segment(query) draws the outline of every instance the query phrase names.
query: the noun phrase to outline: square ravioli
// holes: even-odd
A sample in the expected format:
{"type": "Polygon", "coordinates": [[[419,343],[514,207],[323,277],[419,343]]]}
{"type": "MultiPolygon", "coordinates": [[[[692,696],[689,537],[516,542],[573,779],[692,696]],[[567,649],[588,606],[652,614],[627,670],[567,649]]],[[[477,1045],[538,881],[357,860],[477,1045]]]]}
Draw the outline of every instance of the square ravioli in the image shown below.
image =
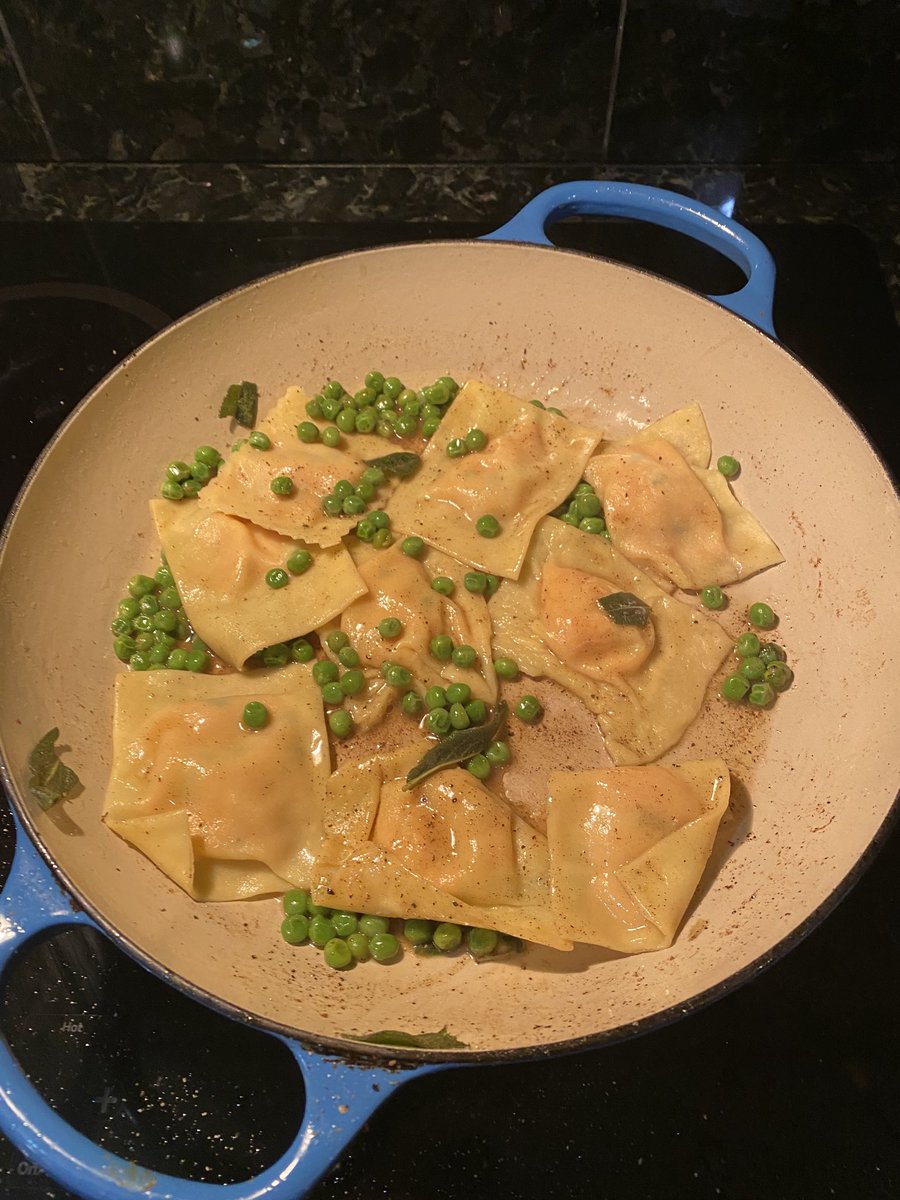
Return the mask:
{"type": "Polygon", "coordinates": [[[325,515],[322,506],[323,498],[333,492],[335,484],[343,478],[355,485],[365,469],[365,459],[385,454],[385,440],[369,435],[357,434],[342,437],[338,448],[329,448],[320,442],[304,443],[297,435],[297,425],[309,421],[305,407],[308,397],[299,387],[291,387],[256,428],[267,435],[271,444],[267,450],[254,449],[247,441],[237,450],[228,454],[216,477],[202,490],[198,502],[203,508],[241,517],[259,526],[318,546],[334,546],[356,523],[357,517],[325,515]],[[291,495],[277,495],[271,489],[272,480],[280,476],[289,477],[294,487],[291,495]]]}
{"type": "Polygon", "coordinates": [[[536,523],[571,493],[600,438],[600,431],[583,427],[480,382],[470,381],[463,386],[424,454],[421,468],[411,480],[400,485],[385,507],[396,530],[420,536],[431,545],[480,570],[508,578],[517,579],[536,523]],[[485,447],[456,458],[447,455],[448,442],[462,438],[476,428],[488,437],[485,447]],[[497,536],[483,537],[476,528],[479,517],[490,515],[499,525],[497,536]]]}
{"type": "Polygon", "coordinates": [[[139,849],[193,898],[205,900],[234,900],[311,884],[323,834],[323,802],[331,765],[320,691],[307,669],[298,665],[276,671],[213,676],[171,671],[129,673],[117,676],[111,776],[102,815],[108,827],[139,849]],[[245,704],[252,699],[264,703],[270,716],[263,729],[246,729],[241,721],[245,704]]]}
{"type": "Polygon", "coordinates": [[[613,546],[664,586],[694,590],[731,583],[784,561],[776,545],[757,521],[735,498],[725,477],[716,469],[708,469],[710,449],[702,414],[695,404],[661,419],[626,441],[605,444],[584,470],[600,501],[613,546]]]}
{"type": "Polygon", "coordinates": [[[671,944],[707,864],[721,818],[728,807],[731,779],[725,762],[716,760],[687,762],[677,767],[646,766],[552,773],[549,780],[548,844],[551,866],[552,908],[561,931],[576,940],[627,953],[665,948],[671,944]]]}
{"type": "Polygon", "coordinates": [[[194,630],[221,659],[239,668],[251,654],[271,645],[305,634],[342,612],[351,602],[365,593],[367,587],[344,546],[307,547],[313,559],[308,569],[298,576],[288,572],[289,583],[280,589],[268,586],[265,575],[271,568],[284,568],[293,551],[307,548],[296,541],[236,517],[203,509],[194,501],[179,501],[151,500],[151,510],[166,558],[179,590],[186,613],[194,630]]]}
{"type": "Polygon", "coordinates": [[[496,654],[513,658],[527,675],[550,678],[580,698],[597,719],[614,762],[634,764],[652,762],[677,743],[701,709],[708,684],[731,647],[733,641],[711,616],[670,596],[620,554],[600,535],[586,533],[550,516],[537,527],[517,588],[502,585],[489,602],[496,654]],[[630,593],[649,608],[645,625],[618,624],[600,607],[599,600],[619,592],[630,593]]]}
{"type": "Polygon", "coordinates": [[[410,790],[404,790],[405,776],[421,755],[421,745],[343,765],[329,779],[325,814],[326,836],[319,862],[320,880],[312,895],[317,904],[404,918],[413,917],[487,928],[562,949],[571,949],[571,942],[559,932],[550,910],[549,861],[546,838],[517,816],[502,799],[462,768],[452,768],[427,778],[410,790]]]}

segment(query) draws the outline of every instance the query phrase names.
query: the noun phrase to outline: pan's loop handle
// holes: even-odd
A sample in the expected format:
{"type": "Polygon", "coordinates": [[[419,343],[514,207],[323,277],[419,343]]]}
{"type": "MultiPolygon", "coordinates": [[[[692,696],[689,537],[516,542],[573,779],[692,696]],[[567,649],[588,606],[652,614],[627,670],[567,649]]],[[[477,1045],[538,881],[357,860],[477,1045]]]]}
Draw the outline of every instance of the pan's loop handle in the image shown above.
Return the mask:
{"type": "MultiPolygon", "coordinates": [[[[146,1169],[101,1148],[67,1124],[38,1093],[23,1072],[4,1038],[0,1038],[0,1129],[32,1161],[71,1192],[91,1200],[121,1200],[133,1194],[149,1200],[298,1200],[310,1191],[375,1110],[401,1084],[412,1077],[445,1068],[441,1062],[389,1069],[331,1058],[308,1049],[286,1037],[282,1039],[294,1055],[304,1078],[306,1101],[303,1120],[292,1144],[276,1163],[250,1180],[224,1185],[191,1181],[146,1169]]],[[[16,850],[10,877],[0,899],[0,982],[14,954],[32,938],[74,924],[98,928],[88,915],[74,907],[16,820],[16,850]]]]}
{"type": "Polygon", "coordinates": [[[743,288],[729,295],[708,297],[730,311],[746,319],[768,334],[775,335],[772,319],[775,273],[774,260],[762,241],[742,226],[708,205],[667,190],[629,183],[602,181],[575,181],[550,187],[533,198],[507,223],[486,236],[485,240],[516,241],[552,246],[544,229],[555,220],[574,215],[609,216],[642,220],[686,234],[720,252],[736,264],[748,277],[743,288]]]}

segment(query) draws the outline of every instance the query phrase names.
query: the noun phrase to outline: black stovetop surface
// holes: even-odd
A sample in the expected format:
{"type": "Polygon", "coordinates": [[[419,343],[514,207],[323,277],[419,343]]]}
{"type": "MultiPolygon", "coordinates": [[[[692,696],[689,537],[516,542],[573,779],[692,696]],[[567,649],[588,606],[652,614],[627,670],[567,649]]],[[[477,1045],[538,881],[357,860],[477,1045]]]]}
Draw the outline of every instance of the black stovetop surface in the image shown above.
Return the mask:
{"type": "MultiPolygon", "coordinates": [[[[632,1041],[563,1059],[447,1072],[408,1083],[377,1113],[334,1171],[312,1193],[315,1200],[470,1200],[621,1197],[890,1197],[900,1193],[900,836],[895,830],[849,897],[784,960],[703,1012],[632,1041]]],[[[288,1144],[302,1106],[302,1087],[288,1051],[261,1033],[238,1027],[151,978],[100,935],[70,930],[30,949],[17,964],[0,1006],[2,1030],[37,1085],[65,1118],[115,1152],[154,1169],[220,1182],[244,1179],[275,1159],[288,1144]]],[[[4,515],[34,458],[75,402],[134,347],[172,319],[228,288],[300,261],[370,244],[482,234],[477,226],[372,224],[0,225],[0,516],[4,515]]],[[[849,408],[896,474],[900,340],[872,245],[851,226],[757,226],[780,268],[775,322],[781,337],[849,408]]],[[[677,235],[616,223],[573,222],[557,228],[558,241],[652,268],[706,292],[736,285],[735,269],[677,235]]],[[[0,1195],[11,1200],[65,1200],[66,1194],[0,1138],[0,1195]]],[[[12,835],[6,808],[0,814],[0,878],[8,871],[12,835]]],[[[834,481],[835,521],[840,519],[840,481],[834,481]]]]}

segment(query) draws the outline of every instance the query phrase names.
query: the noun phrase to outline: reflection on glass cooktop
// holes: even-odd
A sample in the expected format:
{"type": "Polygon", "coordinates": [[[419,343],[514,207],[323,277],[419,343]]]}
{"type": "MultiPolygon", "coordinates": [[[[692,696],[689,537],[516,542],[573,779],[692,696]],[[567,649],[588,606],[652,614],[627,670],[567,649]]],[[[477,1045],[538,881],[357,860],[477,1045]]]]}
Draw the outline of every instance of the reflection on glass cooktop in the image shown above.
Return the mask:
{"type": "MultiPolygon", "coordinates": [[[[562,1059],[449,1072],[409,1083],[379,1111],[333,1173],[313,1191],[315,1200],[420,1200],[625,1196],[777,1197],[894,1195],[900,1188],[900,1055],[900,912],[897,899],[900,841],[896,832],[848,899],[786,959],[702,1013],[633,1041],[562,1059]]],[[[218,1183],[246,1178],[274,1160],[288,1144],[302,1108],[302,1088],[290,1054],[274,1040],[221,1018],[148,976],[100,935],[70,930],[31,948],[16,966],[0,1007],[1,1028],[37,1086],[70,1122],[117,1153],[153,1168],[218,1183]]],[[[81,396],[140,343],[185,312],[226,289],[301,261],[376,243],[479,235],[481,227],[381,225],[0,225],[0,418],[0,512],[5,514],[37,453],[81,396]]],[[[897,467],[896,385],[900,374],[900,342],[872,246],[852,227],[774,226],[756,229],[774,252],[780,273],[775,323],[783,340],[849,407],[889,463],[897,467]]],[[[653,269],[705,292],[724,291],[739,284],[733,267],[675,234],[614,222],[572,221],[556,228],[556,241],[653,269]]],[[[0,1139],[0,1194],[12,1200],[64,1200],[65,1193],[0,1139]]],[[[8,870],[12,833],[6,809],[0,810],[0,874],[8,870]]],[[[834,480],[834,520],[840,520],[840,481],[834,480]]]]}

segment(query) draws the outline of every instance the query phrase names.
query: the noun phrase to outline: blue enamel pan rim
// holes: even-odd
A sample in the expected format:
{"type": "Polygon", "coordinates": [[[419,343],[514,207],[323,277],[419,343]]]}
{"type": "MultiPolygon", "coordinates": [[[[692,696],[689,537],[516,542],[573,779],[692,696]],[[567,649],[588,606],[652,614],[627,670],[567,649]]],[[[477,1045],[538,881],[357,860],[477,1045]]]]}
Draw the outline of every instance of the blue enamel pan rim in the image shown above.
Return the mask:
{"type": "MultiPolygon", "coordinates": [[[[513,1049],[446,1052],[372,1046],[349,1039],[309,1034],[252,1014],[217,997],[165,967],[110,924],[79,891],[68,883],[64,872],[43,843],[25,806],[19,802],[6,760],[0,754],[0,774],[15,811],[37,849],[55,877],[106,935],[140,964],[197,1001],[244,1024],[248,1024],[326,1056],[344,1061],[394,1063],[401,1069],[424,1064],[486,1064],[535,1060],[580,1052],[623,1041],[664,1026],[701,1009],[737,989],[783,957],[813,931],[858,882],[886,840],[900,813],[897,796],[858,861],[823,901],[798,926],[758,958],[716,984],[685,1001],[624,1026],[561,1041],[513,1049]]],[[[448,239],[388,245],[324,256],[308,263],[275,272],[224,293],[186,314],[142,344],[102,379],[63,422],[35,462],[15,500],[0,535],[0,553],[29,484],[74,416],[116,373],[126,368],[145,348],[194,316],[234,295],[264,285],[272,279],[322,263],[401,248],[451,247],[483,244],[482,239],[448,239]]],[[[641,274],[678,291],[720,307],[727,307],[728,296],[711,298],[657,274],[598,255],[531,242],[505,241],[501,245],[528,246],[532,251],[566,255],[605,263],[618,269],[641,274]]],[[[799,365],[849,418],[896,489],[894,475],[855,418],[817,375],[772,335],[738,314],[730,313],[799,365]]]]}

